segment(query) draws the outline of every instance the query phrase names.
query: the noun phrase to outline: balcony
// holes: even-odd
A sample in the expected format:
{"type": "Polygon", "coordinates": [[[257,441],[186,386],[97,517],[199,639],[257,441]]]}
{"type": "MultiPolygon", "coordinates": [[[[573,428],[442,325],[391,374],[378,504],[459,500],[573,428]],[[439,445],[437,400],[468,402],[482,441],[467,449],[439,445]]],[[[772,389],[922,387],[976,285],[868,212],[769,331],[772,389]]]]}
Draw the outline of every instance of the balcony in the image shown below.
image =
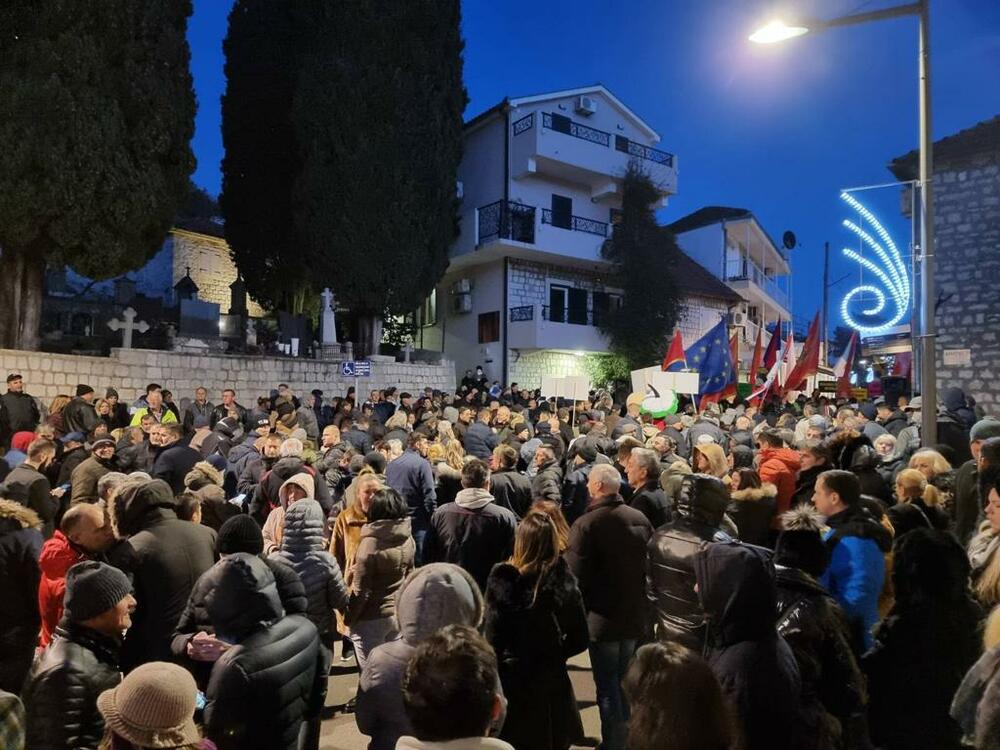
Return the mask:
{"type": "Polygon", "coordinates": [[[595,325],[600,319],[600,310],[560,308],[551,308],[547,305],[528,305],[510,308],[507,335],[508,347],[514,349],[553,349],[586,352],[605,352],[607,348],[607,339],[595,325]]]}
{"type": "Polygon", "coordinates": [[[535,174],[551,176],[587,186],[595,200],[620,193],[620,181],[631,159],[638,159],[665,196],[676,193],[676,159],[674,155],[576,121],[564,115],[547,112],[532,112],[514,122],[512,128],[511,163],[512,175],[515,179],[535,174]]]}
{"type": "Polygon", "coordinates": [[[567,217],[553,216],[553,211],[550,209],[542,209],[542,215],[541,220],[543,224],[548,224],[556,227],[573,231],[578,231],[596,235],[603,238],[607,238],[608,234],[608,223],[595,220],[583,217],[573,216],[567,217]]]}
{"type": "Polygon", "coordinates": [[[481,244],[500,239],[512,240],[529,244],[533,244],[535,240],[535,207],[513,202],[500,200],[479,208],[477,212],[477,243],[481,244]]]}
{"type": "Polygon", "coordinates": [[[750,295],[755,301],[762,298],[768,304],[781,307],[786,314],[790,313],[790,305],[787,292],[779,286],[775,278],[767,276],[759,266],[745,258],[729,259],[726,263],[725,280],[731,288],[739,292],[750,295]]]}

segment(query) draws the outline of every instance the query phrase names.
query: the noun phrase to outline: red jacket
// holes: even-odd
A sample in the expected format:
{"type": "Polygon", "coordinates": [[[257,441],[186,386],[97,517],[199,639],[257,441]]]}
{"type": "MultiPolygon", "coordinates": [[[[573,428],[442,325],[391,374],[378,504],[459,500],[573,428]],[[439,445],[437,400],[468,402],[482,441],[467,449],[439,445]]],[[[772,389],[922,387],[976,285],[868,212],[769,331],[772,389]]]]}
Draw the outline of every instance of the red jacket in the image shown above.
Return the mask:
{"type": "Polygon", "coordinates": [[[759,475],[762,481],[774,484],[777,488],[776,505],[776,514],[771,528],[781,529],[780,515],[789,509],[795,492],[797,472],[800,468],[800,458],[798,452],[787,448],[776,448],[766,447],[759,450],[759,475]]]}
{"type": "Polygon", "coordinates": [[[39,564],[41,575],[38,592],[38,597],[41,622],[39,645],[43,648],[47,646],[63,614],[63,601],[65,590],[65,576],[71,566],[85,559],[86,555],[75,547],[61,531],[56,530],[51,538],[44,543],[39,558],[39,564]]]}

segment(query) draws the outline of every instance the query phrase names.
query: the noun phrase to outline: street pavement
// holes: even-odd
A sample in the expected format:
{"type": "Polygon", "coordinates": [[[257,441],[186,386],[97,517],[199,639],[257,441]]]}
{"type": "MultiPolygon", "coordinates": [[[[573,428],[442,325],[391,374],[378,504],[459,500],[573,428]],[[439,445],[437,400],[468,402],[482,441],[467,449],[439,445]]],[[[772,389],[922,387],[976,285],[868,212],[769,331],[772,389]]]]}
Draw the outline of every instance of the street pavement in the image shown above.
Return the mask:
{"type": "MultiPolygon", "coordinates": [[[[357,666],[353,658],[346,663],[340,660],[340,644],[337,643],[332,672],[330,677],[320,745],[320,750],[363,750],[367,748],[368,738],[358,731],[353,715],[343,713],[343,705],[356,693],[358,680],[357,666]]],[[[589,657],[586,652],[569,661],[569,673],[581,712],[586,739],[579,747],[592,748],[598,744],[600,736],[599,718],[595,697],[595,689],[590,670],[589,657]]]]}

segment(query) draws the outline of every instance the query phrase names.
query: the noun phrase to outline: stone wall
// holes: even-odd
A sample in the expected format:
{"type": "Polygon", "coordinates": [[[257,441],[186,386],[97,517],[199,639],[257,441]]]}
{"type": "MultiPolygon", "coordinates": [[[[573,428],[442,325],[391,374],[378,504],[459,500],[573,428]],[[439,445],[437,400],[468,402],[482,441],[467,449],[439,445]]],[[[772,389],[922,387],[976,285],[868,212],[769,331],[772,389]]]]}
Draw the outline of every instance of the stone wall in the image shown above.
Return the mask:
{"type": "MultiPolygon", "coordinates": [[[[254,403],[257,396],[265,394],[280,383],[287,383],[295,393],[304,394],[316,388],[322,389],[327,397],[343,395],[355,379],[342,377],[340,371],[341,361],[180,353],[134,349],[113,349],[110,357],[75,356],[0,349],[0,373],[19,372],[25,377],[25,390],[47,403],[59,393],[72,395],[77,383],[87,383],[101,394],[109,386],[119,390],[121,398],[130,402],[140,394],[148,383],[156,382],[173,391],[176,400],[191,396],[197,386],[207,387],[212,401],[217,401],[222,389],[230,387],[237,391],[238,398],[245,406],[254,403]]],[[[360,392],[394,386],[402,390],[416,391],[429,387],[454,393],[456,382],[453,362],[445,360],[439,365],[398,363],[387,357],[373,357],[373,377],[357,379],[360,392]]]]}
{"type": "Polygon", "coordinates": [[[938,334],[936,346],[938,389],[956,385],[972,396],[990,412],[996,413],[1000,402],[1000,381],[996,378],[1000,370],[1000,299],[1000,152],[975,157],[962,163],[943,164],[934,174],[935,192],[936,279],[939,296],[944,300],[937,313],[938,334]],[[943,351],[950,349],[971,349],[972,366],[944,366],[943,351]]]}
{"type": "Polygon", "coordinates": [[[517,352],[510,352],[509,369],[509,379],[511,383],[516,383],[521,387],[531,389],[540,387],[543,376],[549,375],[558,377],[584,375],[588,375],[583,366],[583,358],[570,353],[551,350],[539,350],[537,351],[521,351],[519,358],[517,352]]]}
{"type": "MultiPolygon", "coordinates": [[[[198,299],[219,304],[221,313],[229,312],[231,300],[230,284],[234,282],[237,275],[236,268],[230,256],[228,245],[224,239],[179,229],[173,229],[167,241],[172,247],[172,263],[173,279],[172,284],[176,284],[185,274],[186,268],[190,268],[190,276],[199,288],[198,299]]],[[[248,311],[251,316],[260,317],[266,313],[256,302],[248,299],[248,311]]]]}
{"type": "Polygon", "coordinates": [[[549,305],[549,284],[554,283],[591,291],[620,291],[606,286],[603,276],[592,271],[520,260],[511,259],[509,267],[508,289],[509,307],[539,304],[549,305]]]}

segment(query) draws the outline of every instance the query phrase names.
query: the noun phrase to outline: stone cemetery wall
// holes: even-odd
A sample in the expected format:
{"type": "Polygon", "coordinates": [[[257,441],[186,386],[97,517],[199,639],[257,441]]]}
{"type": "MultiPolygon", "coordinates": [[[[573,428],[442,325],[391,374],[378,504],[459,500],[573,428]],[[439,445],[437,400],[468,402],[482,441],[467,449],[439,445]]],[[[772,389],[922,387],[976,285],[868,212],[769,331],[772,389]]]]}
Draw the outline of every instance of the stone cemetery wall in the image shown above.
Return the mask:
{"type": "MultiPolygon", "coordinates": [[[[190,268],[190,276],[199,288],[198,299],[219,304],[222,312],[229,311],[231,299],[230,286],[236,278],[237,273],[235,265],[231,259],[228,245],[224,239],[212,237],[201,233],[191,232],[174,228],[167,240],[172,250],[172,274],[171,287],[185,275],[186,268],[190,268]]],[[[248,299],[248,311],[251,316],[260,317],[266,313],[253,299],[248,299]]]]}
{"type": "MultiPolygon", "coordinates": [[[[192,397],[195,387],[204,386],[209,390],[211,400],[217,403],[222,389],[228,387],[236,389],[238,401],[249,407],[254,404],[257,396],[265,394],[280,383],[287,383],[295,393],[305,394],[316,388],[322,389],[327,397],[343,395],[355,379],[342,377],[340,373],[341,361],[181,353],[136,349],[112,349],[111,357],[78,356],[0,349],[0,374],[19,372],[25,377],[25,391],[47,403],[60,392],[72,396],[78,383],[90,384],[101,396],[107,387],[116,387],[123,401],[132,402],[150,381],[158,383],[173,391],[175,400],[192,397]]],[[[389,357],[372,357],[372,377],[357,379],[360,392],[394,386],[402,390],[416,391],[428,387],[454,392],[456,383],[454,363],[446,360],[437,365],[418,363],[398,363],[389,357]]]]}

